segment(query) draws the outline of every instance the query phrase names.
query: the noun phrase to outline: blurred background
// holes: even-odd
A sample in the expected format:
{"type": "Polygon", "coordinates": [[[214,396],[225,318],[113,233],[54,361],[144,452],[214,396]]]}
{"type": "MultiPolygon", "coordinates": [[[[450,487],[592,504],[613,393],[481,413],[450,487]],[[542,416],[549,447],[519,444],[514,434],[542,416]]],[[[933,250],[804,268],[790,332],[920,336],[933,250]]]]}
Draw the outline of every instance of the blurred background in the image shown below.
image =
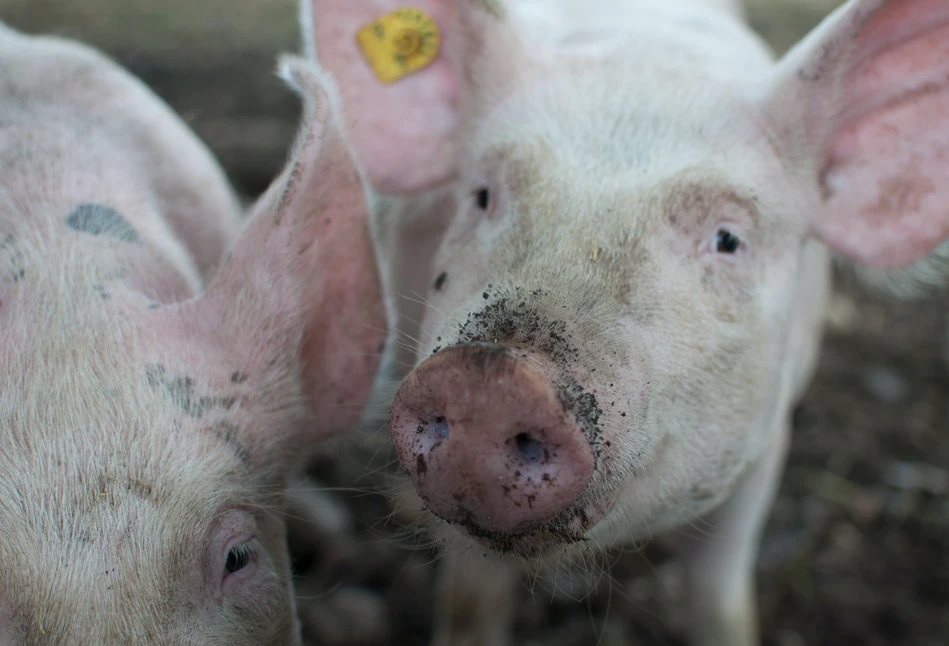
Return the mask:
{"type": "MultiPolygon", "coordinates": [[[[943,358],[949,299],[944,293],[911,303],[895,304],[870,296],[845,279],[837,285],[819,375],[797,412],[791,458],[764,539],[757,571],[761,622],[765,646],[832,644],[943,646],[949,642],[949,374],[943,358]]],[[[217,154],[238,190],[249,199],[263,190],[283,165],[297,125],[298,101],[273,74],[278,52],[298,49],[295,0],[165,0],[156,3],[121,0],[0,0],[0,19],[26,32],[45,32],[81,39],[106,51],[141,78],[178,111],[217,154]]],[[[309,640],[316,645],[427,645],[432,621],[434,555],[393,519],[383,497],[370,493],[364,474],[372,455],[339,452],[314,466],[314,475],[328,490],[318,502],[324,522],[297,555],[301,613],[309,640]]],[[[677,570],[658,547],[610,554],[611,574],[597,578],[593,591],[559,582],[558,592],[524,586],[517,644],[560,646],[681,644],[677,570]]],[[[839,0],[749,0],[749,19],[780,55],[838,4],[839,0]]]]}

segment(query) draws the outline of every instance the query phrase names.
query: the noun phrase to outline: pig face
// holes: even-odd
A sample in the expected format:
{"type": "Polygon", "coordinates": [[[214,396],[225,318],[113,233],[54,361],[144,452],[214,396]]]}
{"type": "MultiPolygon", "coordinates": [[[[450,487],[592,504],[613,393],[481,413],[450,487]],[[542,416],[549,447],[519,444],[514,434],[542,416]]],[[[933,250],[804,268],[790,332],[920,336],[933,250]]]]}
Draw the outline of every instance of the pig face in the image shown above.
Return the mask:
{"type": "MultiPolygon", "coordinates": [[[[544,3],[485,3],[456,8],[434,1],[417,3],[443,25],[444,52],[427,70],[390,89],[378,83],[340,43],[316,20],[314,52],[350,85],[342,88],[355,124],[367,124],[358,148],[374,181],[387,190],[408,193],[454,182],[456,207],[433,259],[417,367],[405,378],[391,408],[390,425],[399,458],[432,514],[490,549],[532,557],[567,546],[641,537],[690,521],[724,501],[776,437],[807,368],[801,365],[800,320],[813,317],[826,276],[818,242],[869,266],[891,268],[922,260],[949,232],[938,181],[946,136],[945,41],[946,7],[937,2],[851,1],[774,68],[763,46],[721,8],[689,3],[633,3],[585,26],[563,18],[560,29],[530,20],[544,3]],[[404,158],[427,170],[406,172],[379,148],[387,134],[404,158]],[[385,114],[406,114],[418,96],[436,97],[407,120],[387,121],[385,114]],[[908,138],[931,129],[923,142],[908,138]]],[[[338,9],[339,23],[356,24],[352,11],[338,9]]],[[[566,1],[557,5],[564,15],[580,6],[566,1]]]]}
{"type": "MultiPolygon", "coordinates": [[[[143,272],[163,265],[146,261],[157,245],[145,227],[129,224],[146,221],[141,212],[91,207],[84,196],[75,208],[58,209],[62,186],[14,181],[0,184],[0,241],[0,485],[0,641],[22,643],[299,643],[283,519],[286,482],[319,438],[357,424],[385,341],[386,315],[368,223],[368,197],[337,120],[333,88],[318,70],[297,59],[286,58],[282,73],[306,100],[305,121],[290,163],[255,207],[245,227],[203,294],[158,300],[143,272]],[[129,261],[129,270],[113,277],[113,264],[129,261]]],[[[34,153],[13,159],[18,176],[29,175],[31,159],[40,161],[36,172],[71,177],[68,151],[47,160],[35,152],[48,124],[34,124],[34,137],[12,143],[34,153]]],[[[127,157],[96,159],[102,176],[119,177],[127,157]]],[[[115,96],[135,91],[130,80],[112,80],[115,96]]],[[[115,76],[117,70],[96,57],[90,71],[115,76]]],[[[90,52],[72,45],[72,53],[89,64],[90,52]]],[[[16,37],[0,32],[0,54],[16,37]]],[[[105,182],[100,202],[112,204],[105,182]]]]}
{"type": "MultiPolygon", "coordinates": [[[[432,283],[421,328],[421,365],[404,383],[392,408],[391,424],[400,457],[434,513],[463,527],[494,549],[533,555],[559,544],[599,538],[634,527],[634,538],[694,519],[721,501],[768,440],[784,376],[782,367],[804,228],[761,189],[777,160],[740,139],[743,134],[721,122],[704,142],[688,135],[696,124],[680,121],[668,147],[645,163],[609,146],[611,138],[632,138],[645,116],[632,112],[619,123],[596,122],[565,137],[587,107],[553,103],[548,97],[571,96],[580,79],[560,79],[539,108],[526,96],[513,97],[484,120],[461,164],[457,211],[434,259],[432,283]],[[466,468],[472,455],[501,455],[488,477],[466,468]],[[548,398],[542,401],[521,371],[534,371],[548,398]],[[451,347],[481,345],[481,352],[449,355],[451,347]]],[[[618,115],[629,97],[604,95],[596,103],[605,113],[618,115]]]]}
{"type": "Polygon", "coordinates": [[[48,307],[49,326],[42,336],[24,318],[4,328],[17,352],[5,352],[2,384],[1,515],[3,520],[0,635],[17,643],[120,643],[143,639],[157,643],[223,643],[239,634],[244,643],[295,643],[296,627],[281,513],[285,474],[272,450],[253,441],[259,427],[302,436],[306,419],[292,373],[282,366],[263,370],[239,358],[239,351],[209,353],[207,343],[190,343],[176,334],[148,333],[162,316],[116,292],[115,304],[104,308],[87,281],[63,276],[56,269],[24,283],[24,288],[49,295],[62,288],[90,295],[71,313],[48,307]],[[201,361],[181,362],[178,347],[201,361]],[[121,319],[142,325],[116,325],[121,319]]]}

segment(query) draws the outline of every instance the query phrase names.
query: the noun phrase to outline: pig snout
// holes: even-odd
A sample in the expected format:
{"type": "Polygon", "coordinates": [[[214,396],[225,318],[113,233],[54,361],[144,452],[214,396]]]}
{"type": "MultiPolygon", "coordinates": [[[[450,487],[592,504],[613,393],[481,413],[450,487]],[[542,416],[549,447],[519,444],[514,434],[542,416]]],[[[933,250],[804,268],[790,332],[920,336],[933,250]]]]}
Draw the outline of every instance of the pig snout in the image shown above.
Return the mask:
{"type": "Polygon", "coordinates": [[[545,373],[543,362],[514,352],[504,346],[476,343],[451,346],[429,357],[405,378],[394,400],[390,414],[390,430],[400,460],[430,510],[444,520],[462,525],[474,534],[479,530],[512,535],[528,532],[553,519],[577,500],[592,478],[594,467],[593,451],[579,424],[565,408],[554,381],[545,373]]]}

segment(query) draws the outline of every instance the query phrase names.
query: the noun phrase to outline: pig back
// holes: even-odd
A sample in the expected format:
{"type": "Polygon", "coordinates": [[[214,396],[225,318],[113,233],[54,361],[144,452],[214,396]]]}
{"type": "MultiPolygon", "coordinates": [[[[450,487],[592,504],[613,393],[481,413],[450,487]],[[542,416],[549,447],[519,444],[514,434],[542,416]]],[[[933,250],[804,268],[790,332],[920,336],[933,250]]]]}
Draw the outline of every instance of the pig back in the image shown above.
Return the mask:
{"type": "Polygon", "coordinates": [[[136,78],[93,49],[71,41],[23,34],[0,23],[0,165],[3,169],[0,190],[6,203],[0,218],[20,220],[16,226],[36,230],[61,218],[63,222],[78,209],[105,206],[120,214],[137,234],[158,250],[172,270],[182,275],[193,289],[200,288],[218,264],[240,229],[240,205],[225,175],[210,151],[173,111],[136,78]]]}

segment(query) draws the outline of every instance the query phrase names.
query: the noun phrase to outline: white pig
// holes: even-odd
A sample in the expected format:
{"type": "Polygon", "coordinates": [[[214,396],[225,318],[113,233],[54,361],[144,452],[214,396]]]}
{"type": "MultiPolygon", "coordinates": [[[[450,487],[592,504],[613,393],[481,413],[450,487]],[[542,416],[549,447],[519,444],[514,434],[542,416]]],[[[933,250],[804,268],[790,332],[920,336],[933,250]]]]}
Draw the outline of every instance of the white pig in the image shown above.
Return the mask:
{"type": "Polygon", "coordinates": [[[305,121],[288,166],[259,201],[242,231],[238,203],[212,155],[162,101],[104,55],[73,41],[23,34],[0,23],[0,641],[4,644],[298,644],[300,637],[291,584],[283,513],[286,482],[319,438],[357,424],[386,339],[387,317],[368,220],[368,196],[339,124],[332,87],[312,64],[288,56],[282,74],[305,99],[305,121]]]}
{"type": "MultiPolygon", "coordinates": [[[[398,295],[426,301],[419,322],[402,306],[400,330],[419,339],[414,364],[391,403],[390,430],[399,459],[451,553],[490,554],[533,565],[588,555],[605,547],[665,534],[673,537],[683,556],[693,644],[747,646],[758,642],[753,576],[757,544],[780,477],[789,439],[790,413],[813,376],[829,288],[831,254],[879,271],[911,266],[918,277],[937,270],[930,254],[949,234],[949,3],[944,0],[851,0],[835,11],[778,62],[744,21],[738,0],[512,0],[508,2],[416,0],[406,5],[424,12],[437,24],[441,47],[434,61],[392,84],[377,81],[356,42],[357,30],[402,4],[398,1],[305,0],[302,13],[309,51],[337,78],[355,149],[371,183],[429,221],[429,240],[398,232],[401,223],[388,222],[395,275],[418,280],[394,285],[398,295]]],[[[496,609],[505,594],[485,589],[484,609],[496,609]]],[[[419,34],[393,34],[406,52],[419,34]]],[[[439,642],[456,644],[445,620],[439,642]]]]}

